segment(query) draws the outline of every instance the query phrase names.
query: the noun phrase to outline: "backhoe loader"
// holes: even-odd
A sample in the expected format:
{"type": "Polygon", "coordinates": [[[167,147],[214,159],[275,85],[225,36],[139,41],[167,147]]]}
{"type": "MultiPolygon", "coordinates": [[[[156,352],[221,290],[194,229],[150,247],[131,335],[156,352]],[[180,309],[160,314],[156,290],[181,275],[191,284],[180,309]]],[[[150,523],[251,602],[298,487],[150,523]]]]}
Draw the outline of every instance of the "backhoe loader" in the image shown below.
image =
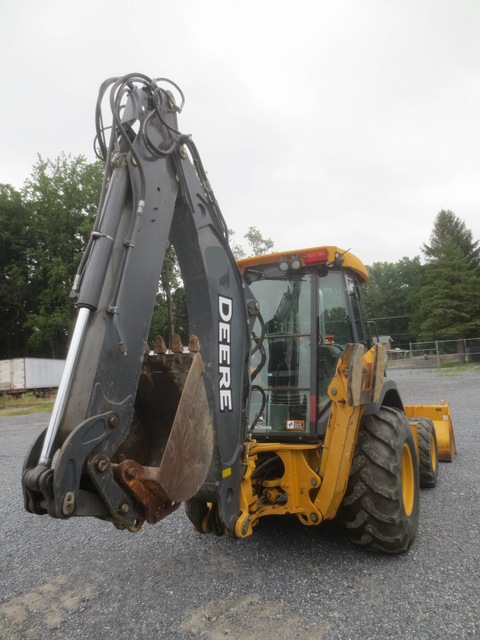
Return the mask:
{"type": "Polygon", "coordinates": [[[154,524],[185,503],[186,513],[198,532],[246,538],[263,516],[295,514],[304,525],[316,525],[340,516],[352,541],[367,549],[399,554],[410,547],[418,525],[419,485],[435,486],[439,459],[453,460],[455,445],[448,404],[405,407],[395,384],[385,374],[385,350],[371,338],[360,312],[360,286],[368,280],[366,268],[351,252],[330,245],[259,256],[236,261],[229,246],[227,228],[192,137],[180,133],[176,120],[184,102],[182,91],[170,81],[134,74],[105,81],[100,89],[97,107],[97,148],[106,168],[97,217],[71,292],[78,312],[65,367],[49,425],[32,446],[23,469],[22,484],[26,511],[62,519],[88,515],[112,522],[117,528],[136,532],[145,521],[154,524]],[[152,351],[146,341],[168,241],[175,247],[184,283],[191,336],[188,350],[178,341],[167,350],[160,339],[152,351]],[[103,107],[108,97],[112,115],[111,127],[103,124],[103,107]]]}

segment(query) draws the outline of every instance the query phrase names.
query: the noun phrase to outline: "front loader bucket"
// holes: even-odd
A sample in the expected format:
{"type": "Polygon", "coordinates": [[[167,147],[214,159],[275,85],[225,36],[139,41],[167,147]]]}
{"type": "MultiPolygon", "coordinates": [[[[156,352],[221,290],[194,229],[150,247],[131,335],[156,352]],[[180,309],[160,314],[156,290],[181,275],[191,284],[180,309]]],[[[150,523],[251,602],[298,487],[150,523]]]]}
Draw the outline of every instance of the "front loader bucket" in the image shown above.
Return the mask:
{"type": "Polygon", "coordinates": [[[405,405],[405,411],[408,419],[423,418],[431,419],[434,424],[438,448],[438,460],[451,462],[454,458],[456,451],[455,439],[452,424],[449,405],[442,403],[443,404],[413,405],[405,405]]]}

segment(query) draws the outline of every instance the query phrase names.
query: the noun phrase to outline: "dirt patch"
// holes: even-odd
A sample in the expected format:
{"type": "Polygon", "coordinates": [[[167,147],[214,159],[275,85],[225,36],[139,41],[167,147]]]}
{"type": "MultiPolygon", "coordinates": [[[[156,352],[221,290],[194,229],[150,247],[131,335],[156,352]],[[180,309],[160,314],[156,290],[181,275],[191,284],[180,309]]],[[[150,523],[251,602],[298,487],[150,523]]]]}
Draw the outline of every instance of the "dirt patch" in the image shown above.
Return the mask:
{"type": "Polygon", "coordinates": [[[3,629],[8,630],[9,635],[4,637],[28,639],[39,638],[39,632],[48,629],[58,628],[67,616],[76,611],[82,611],[85,607],[85,602],[94,594],[94,584],[88,584],[80,590],[73,584],[78,570],[74,570],[67,575],[59,575],[30,592],[19,595],[7,601],[0,605],[0,636],[3,629]]]}
{"type": "Polygon", "coordinates": [[[197,609],[190,618],[182,624],[182,629],[187,632],[193,637],[208,640],[263,640],[291,640],[296,637],[305,640],[321,640],[330,628],[330,625],[307,625],[302,615],[286,609],[286,603],[281,600],[271,601],[266,601],[258,594],[253,593],[240,598],[231,596],[221,600],[211,602],[197,609]]]}

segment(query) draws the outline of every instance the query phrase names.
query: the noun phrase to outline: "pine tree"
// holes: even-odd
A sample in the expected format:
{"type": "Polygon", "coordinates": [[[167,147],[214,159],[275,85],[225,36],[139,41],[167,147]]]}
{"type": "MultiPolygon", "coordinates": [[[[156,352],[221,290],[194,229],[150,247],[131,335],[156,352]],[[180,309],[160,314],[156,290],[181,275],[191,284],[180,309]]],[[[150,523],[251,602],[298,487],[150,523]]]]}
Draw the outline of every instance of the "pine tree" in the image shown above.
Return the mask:
{"type": "Polygon", "coordinates": [[[418,339],[449,339],[477,337],[480,333],[480,250],[478,241],[473,241],[472,232],[466,228],[465,224],[450,211],[442,211],[436,217],[429,245],[424,244],[423,250],[427,261],[422,270],[423,279],[416,296],[416,310],[414,322],[418,339]]]}
{"type": "Polygon", "coordinates": [[[423,252],[426,258],[427,262],[444,258],[446,253],[452,244],[458,248],[472,265],[475,269],[480,269],[480,250],[479,241],[474,241],[472,232],[466,227],[465,223],[452,212],[448,210],[441,210],[437,215],[434,224],[433,230],[430,237],[430,244],[423,243],[423,252]]]}

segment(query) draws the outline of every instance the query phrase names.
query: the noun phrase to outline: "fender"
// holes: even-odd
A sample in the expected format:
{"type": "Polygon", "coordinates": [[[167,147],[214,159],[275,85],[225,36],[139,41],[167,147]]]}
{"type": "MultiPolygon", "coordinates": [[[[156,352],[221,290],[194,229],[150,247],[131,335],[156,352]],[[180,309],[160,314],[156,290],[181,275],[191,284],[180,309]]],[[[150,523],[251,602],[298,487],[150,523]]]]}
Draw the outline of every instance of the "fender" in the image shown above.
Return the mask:
{"type": "Polygon", "coordinates": [[[369,415],[377,413],[379,409],[383,406],[393,407],[405,411],[396,383],[393,380],[385,378],[382,384],[379,399],[375,402],[370,402],[365,405],[364,414],[369,415]]]}

